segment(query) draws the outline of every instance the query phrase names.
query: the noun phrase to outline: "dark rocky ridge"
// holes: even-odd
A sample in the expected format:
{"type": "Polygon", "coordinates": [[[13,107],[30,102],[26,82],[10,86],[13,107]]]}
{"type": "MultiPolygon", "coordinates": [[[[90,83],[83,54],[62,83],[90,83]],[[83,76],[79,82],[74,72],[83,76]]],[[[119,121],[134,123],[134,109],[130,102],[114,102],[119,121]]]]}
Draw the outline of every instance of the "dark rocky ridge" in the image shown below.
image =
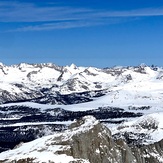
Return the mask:
{"type": "MultiPolygon", "coordinates": [[[[54,139],[51,139],[51,143],[48,141],[48,146],[53,146],[57,145],[66,146],[70,147],[57,150],[54,154],[65,154],[79,160],[73,162],[76,163],[82,162],[82,160],[87,160],[91,163],[147,163],[161,163],[163,158],[162,159],[163,151],[163,140],[153,144],[144,146],[139,148],[134,146],[129,147],[125,141],[121,139],[115,141],[112,137],[109,129],[100,123],[92,122],[92,126],[88,126],[90,127],[82,130],[79,129],[86,121],[92,117],[88,116],[83,118],[72,124],[66,132],[61,135],[57,136],[54,135],[54,139]],[[70,137],[66,134],[73,133],[70,137]],[[68,139],[64,139],[64,137],[69,137],[68,139]]],[[[29,162],[34,163],[36,158],[30,158],[27,153],[24,155],[28,156],[24,159],[20,159],[22,158],[16,160],[8,158],[0,161],[1,163],[14,162],[18,163],[22,162],[25,163],[29,162]]],[[[41,152],[46,152],[46,146],[42,146],[41,152]]]]}
{"type": "MultiPolygon", "coordinates": [[[[38,92],[28,93],[24,92],[25,94],[26,95],[22,94],[16,95],[18,94],[12,95],[6,91],[2,91],[2,98],[0,95],[0,102],[5,104],[10,103],[27,102],[34,102],[42,104],[62,104],[66,105],[71,104],[75,104],[92,101],[92,98],[100,97],[106,94],[107,90],[86,91],[85,92],[75,93],[74,93],[63,95],[58,92],[55,92],[55,94],[50,93],[52,88],[51,88],[41,88],[38,92]]],[[[18,84],[14,84],[18,87],[23,87],[18,84]]]]}

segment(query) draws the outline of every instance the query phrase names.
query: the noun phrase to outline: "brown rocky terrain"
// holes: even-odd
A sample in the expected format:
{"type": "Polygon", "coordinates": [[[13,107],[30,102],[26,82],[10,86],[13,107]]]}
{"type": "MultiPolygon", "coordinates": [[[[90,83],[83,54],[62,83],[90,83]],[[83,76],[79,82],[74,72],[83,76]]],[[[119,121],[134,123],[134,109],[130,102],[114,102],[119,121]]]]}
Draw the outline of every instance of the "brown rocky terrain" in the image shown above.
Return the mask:
{"type": "Polygon", "coordinates": [[[118,139],[120,140],[115,140],[112,138],[111,131],[93,117],[91,116],[86,116],[79,120],[69,126],[69,129],[61,133],[56,133],[53,135],[44,137],[25,144],[21,144],[13,150],[8,151],[0,153],[0,163],[8,163],[12,162],[17,163],[25,163],[32,162],[30,163],[51,162],[57,163],[62,162],[70,162],[77,163],[81,162],[100,163],[159,163],[163,162],[163,140],[153,144],[147,145],[141,146],[143,147],[129,146],[124,140],[118,139]],[[58,156],[64,156],[66,160],[58,160],[58,156]],[[42,155],[45,155],[44,161],[41,159],[42,155]],[[48,157],[48,154],[52,155],[54,157],[48,157]],[[66,159],[71,157],[71,159],[66,159]]]}

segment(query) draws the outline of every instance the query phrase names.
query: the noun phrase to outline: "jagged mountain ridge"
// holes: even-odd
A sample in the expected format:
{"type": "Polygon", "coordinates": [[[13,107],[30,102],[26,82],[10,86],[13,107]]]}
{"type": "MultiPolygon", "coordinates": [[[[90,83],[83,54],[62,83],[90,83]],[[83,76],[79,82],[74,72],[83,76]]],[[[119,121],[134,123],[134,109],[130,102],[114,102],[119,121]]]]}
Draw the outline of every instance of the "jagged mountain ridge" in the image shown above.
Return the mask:
{"type": "Polygon", "coordinates": [[[52,135],[37,139],[29,143],[21,144],[11,151],[7,151],[0,154],[0,162],[4,163],[13,162],[24,162],[22,163],[31,162],[53,162],[58,163],[62,162],[67,163],[73,162],[76,163],[80,162],[87,163],[125,163],[157,163],[157,162],[161,163],[163,160],[162,156],[163,152],[162,144],[162,140],[152,145],[148,145],[140,148],[133,146],[128,146],[125,141],[121,139],[114,141],[111,134],[110,130],[108,128],[101,124],[94,118],[90,116],[86,116],[81,119],[70,125],[69,129],[61,133],[55,133],[52,135]]]}
{"type": "MultiPolygon", "coordinates": [[[[101,69],[93,67],[78,67],[73,64],[70,66],[58,66],[54,64],[50,63],[42,64],[29,64],[23,63],[16,65],[7,66],[1,63],[0,66],[0,102],[2,103],[18,101],[26,101],[33,100],[39,102],[44,101],[44,103],[49,103],[48,99],[51,97],[51,104],[57,104],[61,102],[55,98],[61,95],[82,92],[88,92],[100,90],[109,90],[115,87],[122,85],[128,85],[128,83],[139,83],[143,80],[144,81],[149,81],[153,84],[153,80],[158,81],[162,80],[163,76],[163,69],[156,67],[150,67],[142,65],[135,67],[119,67],[107,68],[101,69]]],[[[64,101],[63,104],[67,104],[64,101]]],[[[80,101],[76,103],[80,103],[80,101]]]]}

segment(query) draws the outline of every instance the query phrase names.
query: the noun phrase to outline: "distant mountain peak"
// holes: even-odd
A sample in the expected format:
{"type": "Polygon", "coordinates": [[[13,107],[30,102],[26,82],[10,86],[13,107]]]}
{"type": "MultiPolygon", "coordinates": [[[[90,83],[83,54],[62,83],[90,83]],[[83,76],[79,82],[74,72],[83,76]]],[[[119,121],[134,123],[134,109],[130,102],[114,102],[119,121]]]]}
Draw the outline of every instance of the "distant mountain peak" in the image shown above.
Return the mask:
{"type": "Polygon", "coordinates": [[[0,63],[0,67],[4,67],[5,66],[1,61],[0,63]]]}
{"type": "Polygon", "coordinates": [[[140,66],[141,67],[148,67],[145,63],[141,63],[140,66]]]}
{"type": "Polygon", "coordinates": [[[73,62],[70,66],[70,68],[75,69],[77,69],[77,67],[73,62]]]}

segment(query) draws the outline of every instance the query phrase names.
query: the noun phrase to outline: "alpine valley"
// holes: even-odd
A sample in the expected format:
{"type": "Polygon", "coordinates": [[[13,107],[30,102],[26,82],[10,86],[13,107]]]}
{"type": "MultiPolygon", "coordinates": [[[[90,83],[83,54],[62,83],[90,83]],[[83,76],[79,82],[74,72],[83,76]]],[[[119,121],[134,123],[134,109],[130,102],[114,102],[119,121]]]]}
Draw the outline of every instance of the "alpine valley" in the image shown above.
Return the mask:
{"type": "Polygon", "coordinates": [[[152,65],[148,66],[144,64],[137,66],[132,66],[124,67],[118,66],[110,68],[78,67],[73,64],[65,67],[56,65],[52,63],[38,64],[31,64],[23,63],[16,65],[6,66],[0,62],[0,163],[83,163],[163,163],[163,68],[152,65]]]}

